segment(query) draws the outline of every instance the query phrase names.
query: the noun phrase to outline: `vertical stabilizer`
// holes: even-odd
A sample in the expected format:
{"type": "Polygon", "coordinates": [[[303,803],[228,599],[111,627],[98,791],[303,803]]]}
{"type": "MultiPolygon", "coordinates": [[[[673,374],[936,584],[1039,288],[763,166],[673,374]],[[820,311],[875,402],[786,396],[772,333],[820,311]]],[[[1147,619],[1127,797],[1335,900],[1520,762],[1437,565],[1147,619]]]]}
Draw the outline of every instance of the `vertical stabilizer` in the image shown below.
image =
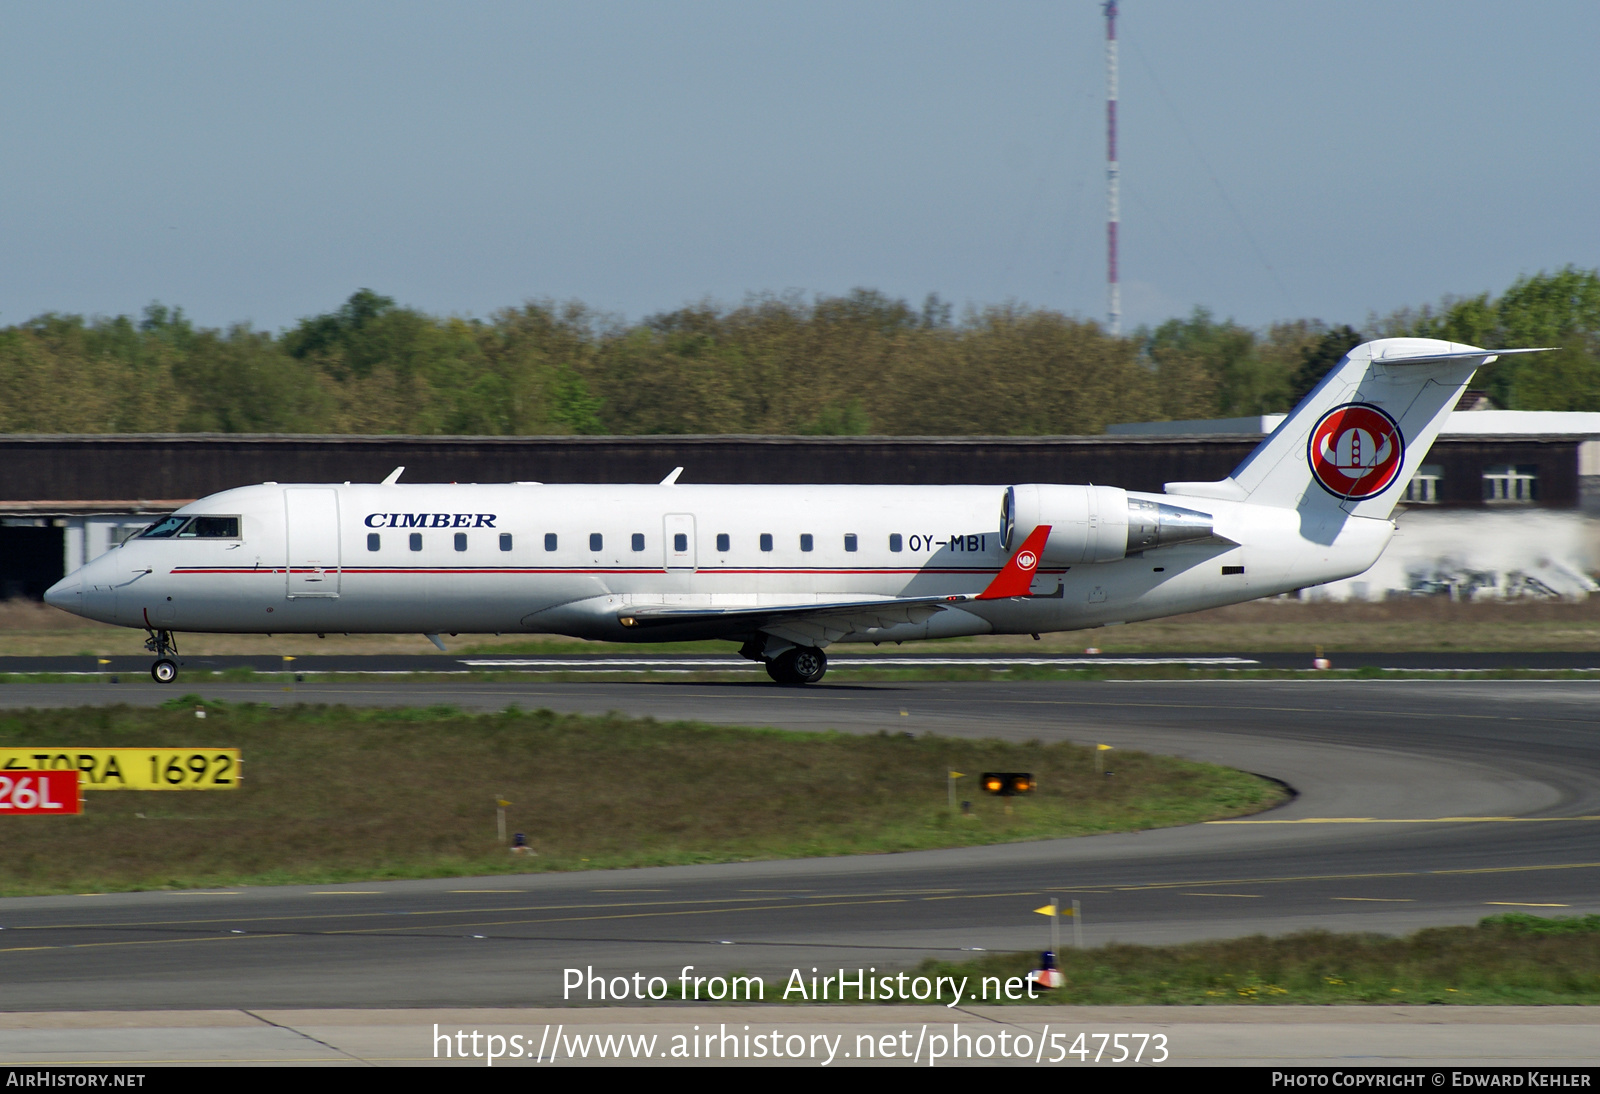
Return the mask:
{"type": "Polygon", "coordinates": [[[1211,483],[1167,483],[1169,494],[1228,498],[1289,509],[1340,509],[1353,516],[1386,518],[1410,481],[1476,370],[1502,353],[1537,350],[1493,351],[1433,339],[1395,338],[1369,342],[1353,348],[1283,422],[1223,481],[1211,483]]]}

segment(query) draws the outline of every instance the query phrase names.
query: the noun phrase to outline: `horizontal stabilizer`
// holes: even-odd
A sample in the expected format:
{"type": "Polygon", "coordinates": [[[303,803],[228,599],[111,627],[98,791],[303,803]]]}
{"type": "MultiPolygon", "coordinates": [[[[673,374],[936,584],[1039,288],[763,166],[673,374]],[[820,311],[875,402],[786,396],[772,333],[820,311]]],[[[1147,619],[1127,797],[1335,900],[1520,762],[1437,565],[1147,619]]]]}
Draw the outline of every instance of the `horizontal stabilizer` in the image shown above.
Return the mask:
{"type": "Polygon", "coordinates": [[[1548,352],[1559,347],[1544,347],[1540,348],[1526,348],[1426,354],[1394,353],[1373,358],[1374,362],[1387,365],[1396,364],[1417,364],[1433,362],[1462,361],[1481,359],[1483,364],[1491,363],[1500,356],[1525,353],[1548,352]]]}
{"type": "Polygon", "coordinates": [[[1173,482],[1164,484],[1163,490],[1166,494],[1218,499],[1233,501],[1245,501],[1248,497],[1247,491],[1231,478],[1217,481],[1173,482]]]}

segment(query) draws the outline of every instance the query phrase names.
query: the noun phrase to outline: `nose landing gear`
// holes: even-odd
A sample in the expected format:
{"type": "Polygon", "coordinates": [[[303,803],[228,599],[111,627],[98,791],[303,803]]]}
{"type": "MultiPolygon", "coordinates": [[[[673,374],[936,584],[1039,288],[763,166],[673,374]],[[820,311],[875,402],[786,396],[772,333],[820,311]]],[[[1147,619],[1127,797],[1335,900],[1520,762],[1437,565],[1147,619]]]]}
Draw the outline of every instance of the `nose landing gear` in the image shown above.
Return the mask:
{"type": "Polygon", "coordinates": [[[174,659],[178,654],[174,633],[166,630],[151,630],[145,644],[146,649],[157,655],[157,659],[152,665],[150,670],[152,678],[158,683],[172,683],[178,675],[178,666],[174,659]]]}

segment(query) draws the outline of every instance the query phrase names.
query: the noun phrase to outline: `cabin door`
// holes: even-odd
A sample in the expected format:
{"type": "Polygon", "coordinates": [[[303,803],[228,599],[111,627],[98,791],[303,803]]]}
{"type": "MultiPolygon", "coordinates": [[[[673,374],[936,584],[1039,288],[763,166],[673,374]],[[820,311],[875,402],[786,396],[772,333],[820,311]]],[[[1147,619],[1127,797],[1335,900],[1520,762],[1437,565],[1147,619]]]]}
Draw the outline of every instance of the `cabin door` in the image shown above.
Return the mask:
{"type": "Polygon", "coordinates": [[[340,585],[340,548],[338,499],[336,490],[321,488],[291,488],[285,490],[287,549],[287,596],[291,598],[308,597],[338,597],[340,585]]]}

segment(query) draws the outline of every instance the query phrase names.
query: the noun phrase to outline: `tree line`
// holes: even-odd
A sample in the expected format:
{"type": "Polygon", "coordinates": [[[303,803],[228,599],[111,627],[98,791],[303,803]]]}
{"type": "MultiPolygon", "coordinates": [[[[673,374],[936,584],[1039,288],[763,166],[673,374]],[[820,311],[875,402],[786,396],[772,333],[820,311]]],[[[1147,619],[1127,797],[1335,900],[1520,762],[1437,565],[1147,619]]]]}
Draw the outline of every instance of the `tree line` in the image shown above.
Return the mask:
{"type": "Polygon", "coordinates": [[[1569,268],[1522,278],[1497,297],[1486,293],[1370,317],[1362,327],[1303,319],[1252,329],[1197,309],[1189,316],[1114,338],[1097,324],[1047,309],[1008,305],[969,309],[957,319],[950,305],[931,295],[919,307],[865,288],[838,297],[758,296],[736,306],[702,303],[628,323],[576,303],[529,302],[482,319],[434,316],[363,288],[337,309],[275,334],[240,324],[226,329],[198,328],[179,309],[152,303],[138,319],[49,313],[0,330],[0,433],[204,432],[534,435],[691,433],[953,435],[1096,434],[1112,422],[1241,416],[1288,410],[1347,349],[1371,337],[1414,335],[1495,347],[1560,346],[1559,352],[1505,359],[1478,378],[1498,406],[1509,409],[1600,410],[1600,271],[1569,268]]]}

